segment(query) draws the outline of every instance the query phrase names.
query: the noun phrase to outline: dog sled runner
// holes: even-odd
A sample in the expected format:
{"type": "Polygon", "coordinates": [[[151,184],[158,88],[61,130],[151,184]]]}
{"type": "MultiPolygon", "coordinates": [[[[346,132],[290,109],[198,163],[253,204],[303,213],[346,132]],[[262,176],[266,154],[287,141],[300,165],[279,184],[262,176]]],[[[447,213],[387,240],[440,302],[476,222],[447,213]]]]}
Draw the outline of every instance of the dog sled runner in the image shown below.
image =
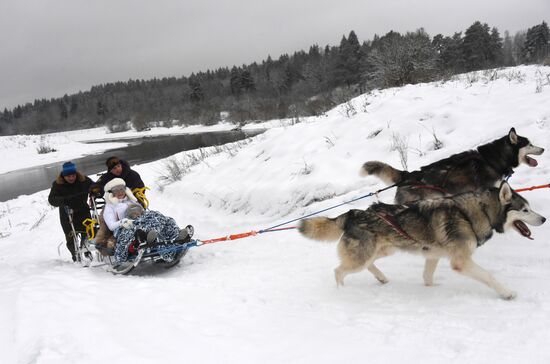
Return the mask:
{"type": "MultiPolygon", "coordinates": [[[[74,225],[73,217],[74,211],[66,206],[65,210],[67,214],[71,228],[71,236],[73,241],[74,251],[74,259],[76,263],[80,263],[84,266],[89,266],[90,262],[93,261],[93,248],[91,248],[86,232],[76,229],[74,225]]],[[[64,243],[63,242],[58,245],[58,254],[61,255],[61,247],[64,243]]]]}

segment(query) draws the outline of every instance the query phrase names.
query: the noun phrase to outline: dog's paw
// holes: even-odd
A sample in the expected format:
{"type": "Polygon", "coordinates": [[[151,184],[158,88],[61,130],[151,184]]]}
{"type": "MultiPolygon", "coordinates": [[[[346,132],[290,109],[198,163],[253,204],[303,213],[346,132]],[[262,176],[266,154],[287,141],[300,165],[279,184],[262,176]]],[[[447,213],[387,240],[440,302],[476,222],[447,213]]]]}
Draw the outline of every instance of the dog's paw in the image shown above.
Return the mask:
{"type": "Polygon", "coordinates": [[[424,281],[424,285],[427,286],[434,286],[434,283],[433,276],[427,277],[425,276],[423,280],[424,281]]]}
{"type": "Polygon", "coordinates": [[[514,291],[506,291],[502,293],[500,293],[501,298],[502,298],[506,300],[511,300],[516,298],[517,297],[517,293],[514,291]]]}
{"type": "Polygon", "coordinates": [[[344,280],[345,274],[343,274],[337,267],[334,271],[335,279],[338,289],[340,286],[344,286],[344,280]]]}

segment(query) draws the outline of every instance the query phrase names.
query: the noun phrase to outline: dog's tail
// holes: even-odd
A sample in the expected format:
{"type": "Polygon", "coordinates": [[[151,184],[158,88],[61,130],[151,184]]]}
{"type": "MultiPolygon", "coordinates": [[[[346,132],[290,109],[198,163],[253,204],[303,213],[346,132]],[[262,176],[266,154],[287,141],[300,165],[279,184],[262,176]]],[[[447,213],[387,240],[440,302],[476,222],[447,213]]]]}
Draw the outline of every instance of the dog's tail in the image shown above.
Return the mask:
{"type": "Polygon", "coordinates": [[[344,231],[344,227],[348,218],[348,212],[335,218],[318,217],[302,220],[299,224],[298,229],[301,234],[311,239],[322,241],[334,241],[339,239],[342,235],[344,231]]]}
{"type": "Polygon", "coordinates": [[[407,172],[396,169],[389,165],[385,163],[377,161],[368,161],[361,167],[360,174],[362,176],[374,175],[381,179],[383,182],[389,185],[401,182],[407,172]]]}

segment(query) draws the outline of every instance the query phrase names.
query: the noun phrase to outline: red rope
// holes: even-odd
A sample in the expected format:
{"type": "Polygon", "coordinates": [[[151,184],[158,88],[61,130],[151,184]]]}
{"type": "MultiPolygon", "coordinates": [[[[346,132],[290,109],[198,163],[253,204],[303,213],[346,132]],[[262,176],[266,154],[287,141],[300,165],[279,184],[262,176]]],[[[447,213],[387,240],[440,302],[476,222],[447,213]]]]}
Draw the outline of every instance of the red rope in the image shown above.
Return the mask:
{"type": "MultiPolygon", "coordinates": [[[[200,245],[215,243],[219,242],[235,240],[257,235],[263,232],[252,231],[247,232],[238,234],[234,234],[218,238],[216,238],[205,240],[197,240],[200,241],[200,245]]],[[[295,226],[291,226],[293,227],[289,227],[273,229],[262,231],[264,232],[281,231],[294,229],[298,228],[295,226]]]]}
{"type": "Polygon", "coordinates": [[[515,193],[516,192],[520,193],[518,192],[531,191],[536,189],[549,188],[550,188],[550,184],[545,184],[547,185],[543,185],[533,186],[525,188],[515,189],[515,193]]]}
{"type": "Polygon", "coordinates": [[[234,234],[223,237],[205,240],[200,240],[201,244],[201,245],[215,243],[224,241],[235,240],[248,237],[250,236],[254,236],[258,234],[256,231],[249,231],[251,232],[247,232],[238,234],[234,234]]]}

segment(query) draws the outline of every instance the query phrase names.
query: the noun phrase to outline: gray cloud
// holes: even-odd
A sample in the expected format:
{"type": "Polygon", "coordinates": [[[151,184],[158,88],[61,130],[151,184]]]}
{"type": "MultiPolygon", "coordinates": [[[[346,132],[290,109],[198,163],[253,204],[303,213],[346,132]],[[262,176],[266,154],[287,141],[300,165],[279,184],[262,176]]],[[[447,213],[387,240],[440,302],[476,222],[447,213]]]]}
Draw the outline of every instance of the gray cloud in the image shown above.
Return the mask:
{"type": "Polygon", "coordinates": [[[384,34],[390,30],[404,32],[423,27],[432,36],[438,33],[451,36],[455,31],[463,31],[476,20],[514,33],[539,23],[550,13],[550,2],[546,0],[464,0],[460,2],[439,0],[351,0],[338,2],[323,0],[249,0],[227,1],[200,0],[0,0],[0,108],[11,107],[40,98],[60,97],[64,94],[88,90],[92,85],[121,80],[188,75],[192,72],[260,61],[269,54],[275,58],[282,54],[308,48],[311,44],[338,45],[342,36],[354,29],[361,41],[371,39],[374,34],[384,34]]]}

